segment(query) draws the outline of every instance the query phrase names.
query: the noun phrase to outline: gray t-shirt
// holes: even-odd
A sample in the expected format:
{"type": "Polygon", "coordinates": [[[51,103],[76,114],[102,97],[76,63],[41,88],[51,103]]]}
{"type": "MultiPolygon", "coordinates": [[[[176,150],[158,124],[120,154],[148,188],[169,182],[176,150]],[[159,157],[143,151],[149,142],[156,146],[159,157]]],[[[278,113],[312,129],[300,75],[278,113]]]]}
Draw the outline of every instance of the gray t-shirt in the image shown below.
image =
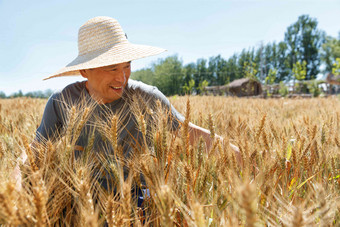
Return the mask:
{"type": "MultiPolygon", "coordinates": [[[[142,138],[137,121],[136,117],[132,108],[135,108],[136,103],[141,106],[147,104],[150,108],[151,112],[146,110],[141,112],[145,117],[148,127],[152,127],[152,121],[148,121],[154,112],[152,110],[160,106],[169,112],[170,129],[175,130],[179,127],[180,123],[184,121],[184,117],[171,105],[169,101],[156,87],[145,84],[141,82],[130,79],[129,80],[121,98],[110,103],[102,105],[98,104],[94,107],[90,117],[83,128],[77,140],[75,145],[85,148],[88,144],[91,137],[94,141],[94,150],[107,150],[104,152],[114,152],[112,147],[108,146],[105,137],[96,125],[96,122],[101,122],[101,124],[110,123],[110,119],[106,119],[113,114],[118,114],[121,127],[118,134],[118,142],[123,148],[125,158],[129,156],[131,151],[131,144],[135,145],[142,142],[142,138]],[[155,103],[159,100],[161,105],[155,103]]],[[[36,132],[36,139],[40,141],[47,139],[55,140],[58,135],[65,133],[67,124],[69,111],[72,106],[82,106],[91,105],[91,103],[95,103],[87,91],[85,81],[70,84],[61,91],[54,93],[49,99],[46,105],[41,123],[36,132]]]]}

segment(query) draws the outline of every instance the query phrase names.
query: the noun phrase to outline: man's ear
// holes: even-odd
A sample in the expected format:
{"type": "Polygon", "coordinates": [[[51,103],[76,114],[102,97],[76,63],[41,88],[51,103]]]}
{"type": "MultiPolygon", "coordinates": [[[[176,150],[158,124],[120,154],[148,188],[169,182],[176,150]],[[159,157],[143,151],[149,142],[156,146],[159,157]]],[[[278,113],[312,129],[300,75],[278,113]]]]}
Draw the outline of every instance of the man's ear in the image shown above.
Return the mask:
{"type": "Polygon", "coordinates": [[[87,78],[88,78],[86,70],[79,70],[79,71],[82,76],[82,77],[87,78]]]}

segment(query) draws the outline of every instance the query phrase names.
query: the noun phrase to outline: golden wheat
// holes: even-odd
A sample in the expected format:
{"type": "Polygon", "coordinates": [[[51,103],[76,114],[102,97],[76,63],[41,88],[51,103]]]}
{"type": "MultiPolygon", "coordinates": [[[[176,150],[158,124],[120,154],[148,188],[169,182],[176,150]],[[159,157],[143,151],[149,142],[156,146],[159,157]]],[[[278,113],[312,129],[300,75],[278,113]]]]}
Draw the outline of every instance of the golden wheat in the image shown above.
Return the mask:
{"type": "Polygon", "coordinates": [[[132,145],[133,155],[127,160],[118,141],[122,119],[122,115],[109,113],[107,122],[96,121],[92,124],[115,151],[115,155],[104,155],[94,148],[94,131],[89,133],[89,145],[85,148],[81,157],[76,160],[73,151],[82,128],[91,115],[94,106],[69,106],[68,123],[64,133],[54,142],[48,141],[38,144],[29,145],[35,136],[35,131],[39,124],[46,100],[24,98],[11,100],[0,100],[0,225],[44,226],[48,225],[75,226],[131,225],[192,226],[339,226],[340,220],[339,204],[340,188],[340,102],[338,98],[295,99],[266,100],[262,99],[242,99],[222,97],[170,97],[171,102],[187,119],[182,126],[181,133],[171,132],[168,112],[161,110],[159,102],[149,108],[148,103],[137,97],[133,111],[143,137],[142,144],[132,145]],[[210,146],[210,152],[206,152],[204,140],[200,139],[189,145],[188,128],[189,120],[199,126],[210,129],[212,137],[219,135],[224,138],[224,144],[217,140],[210,146]],[[23,149],[28,155],[28,162],[20,166],[22,174],[22,189],[17,191],[11,177],[15,164],[23,149]],[[97,179],[108,174],[111,178],[111,191],[102,188],[97,179]],[[144,191],[143,207],[137,207],[137,198],[132,189],[141,187],[144,191]],[[240,147],[242,161],[238,163],[228,141],[240,147]]]}

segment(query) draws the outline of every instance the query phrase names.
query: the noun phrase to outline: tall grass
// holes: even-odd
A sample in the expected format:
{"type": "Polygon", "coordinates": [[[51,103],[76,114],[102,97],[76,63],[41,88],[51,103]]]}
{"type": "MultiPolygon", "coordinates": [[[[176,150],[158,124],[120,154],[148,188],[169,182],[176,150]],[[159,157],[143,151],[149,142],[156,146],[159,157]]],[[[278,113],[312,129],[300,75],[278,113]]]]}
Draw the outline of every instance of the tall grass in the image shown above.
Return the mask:
{"type": "Polygon", "coordinates": [[[90,142],[93,135],[89,133],[89,144],[78,159],[74,158],[75,141],[92,112],[93,106],[81,107],[69,106],[68,124],[63,135],[54,142],[47,141],[30,147],[28,142],[33,141],[35,129],[39,125],[46,100],[30,99],[0,100],[0,225],[43,226],[56,225],[65,226],[117,226],[142,226],[151,224],[157,226],[339,226],[340,218],[339,208],[340,170],[340,102],[336,98],[301,100],[276,100],[204,97],[170,97],[171,103],[192,122],[210,130],[224,138],[223,143],[215,138],[208,150],[202,138],[191,145],[188,138],[188,121],[184,122],[179,133],[172,132],[167,112],[161,109],[159,103],[151,106],[137,98],[131,105],[143,137],[142,142],[133,146],[133,154],[127,160],[117,138],[122,126],[122,116],[107,112],[107,122],[93,122],[107,142],[116,152],[107,156],[94,149],[90,142]],[[23,149],[28,155],[28,161],[21,165],[23,176],[22,190],[17,191],[11,174],[14,166],[23,149]],[[114,190],[104,190],[96,178],[110,173],[114,190]],[[137,199],[132,188],[146,188],[143,206],[137,207],[137,199]],[[241,152],[241,160],[237,161],[229,142],[237,145],[241,152]]]}

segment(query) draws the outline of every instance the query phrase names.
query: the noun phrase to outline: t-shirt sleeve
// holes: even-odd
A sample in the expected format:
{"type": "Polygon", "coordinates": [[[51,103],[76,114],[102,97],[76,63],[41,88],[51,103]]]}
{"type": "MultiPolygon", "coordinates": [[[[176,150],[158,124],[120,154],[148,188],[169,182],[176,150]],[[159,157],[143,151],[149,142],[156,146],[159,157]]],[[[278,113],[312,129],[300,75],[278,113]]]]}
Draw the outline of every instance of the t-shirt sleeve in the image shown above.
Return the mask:
{"type": "Polygon", "coordinates": [[[171,129],[175,131],[178,129],[182,122],[184,122],[185,119],[183,115],[178,112],[175,108],[170,102],[167,98],[157,87],[153,87],[153,91],[152,93],[155,98],[161,101],[162,104],[170,110],[169,120],[171,123],[171,129]]]}
{"type": "Polygon", "coordinates": [[[49,99],[46,105],[40,125],[37,130],[36,133],[36,140],[40,142],[46,139],[55,140],[56,138],[59,134],[61,130],[62,124],[62,120],[60,114],[60,104],[58,100],[58,94],[53,94],[49,99]]]}

